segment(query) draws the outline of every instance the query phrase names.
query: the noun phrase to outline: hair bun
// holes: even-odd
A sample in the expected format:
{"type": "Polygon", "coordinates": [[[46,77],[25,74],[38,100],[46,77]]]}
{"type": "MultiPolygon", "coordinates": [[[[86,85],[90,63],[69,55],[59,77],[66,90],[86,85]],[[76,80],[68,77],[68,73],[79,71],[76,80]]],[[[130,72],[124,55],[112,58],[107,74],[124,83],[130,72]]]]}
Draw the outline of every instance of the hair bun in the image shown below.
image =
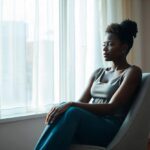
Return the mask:
{"type": "Polygon", "coordinates": [[[122,22],[120,24],[124,32],[128,34],[129,35],[130,35],[135,38],[138,31],[137,27],[137,23],[128,19],[126,20],[125,20],[122,22]]]}

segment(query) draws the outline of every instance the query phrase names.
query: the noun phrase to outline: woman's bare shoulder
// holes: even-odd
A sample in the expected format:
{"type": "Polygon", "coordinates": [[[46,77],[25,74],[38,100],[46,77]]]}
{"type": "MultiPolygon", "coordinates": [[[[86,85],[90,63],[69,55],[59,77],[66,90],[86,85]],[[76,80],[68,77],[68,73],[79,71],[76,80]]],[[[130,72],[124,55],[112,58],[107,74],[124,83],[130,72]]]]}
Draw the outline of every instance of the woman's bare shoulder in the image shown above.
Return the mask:
{"type": "Polygon", "coordinates": [[[133,75],[133,73],[136,74],[134,73],[141,74],[142,74],[142,70],[139,66],[133,65],[132,65],[129,70],[130,73],[131,71],[133,75]]]}
{"type": "Polygon", "coordinates": [[[140,67],[135,65],[133,65],[130,67],[129,68],[125,74],[125,78],[137,78],[141,79],[142,75],[142,71],[140,67]]]}
{"type": "Polygon", "coordinates": [[[142,72],[142,70],[139,66],[133,65],[132,64],[131,68],[137,71],[142,72]]]}

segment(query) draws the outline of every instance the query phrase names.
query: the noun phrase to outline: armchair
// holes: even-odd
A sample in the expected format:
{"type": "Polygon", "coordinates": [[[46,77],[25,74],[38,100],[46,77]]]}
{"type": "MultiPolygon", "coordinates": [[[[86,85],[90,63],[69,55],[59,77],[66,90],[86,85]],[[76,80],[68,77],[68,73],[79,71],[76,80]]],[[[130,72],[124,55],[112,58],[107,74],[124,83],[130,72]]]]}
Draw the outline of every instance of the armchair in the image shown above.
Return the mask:
{"type": "Polygon", "coordinates": [[[140,88],[138,92],[135,97],[135,100],[123,123],[120,129],[110,144],[106,147],[95,146],[85,145],[77,145],[79,144],[71,145],[71,146],[70,150],[146,150],[147,148],[148,139],[150,123],[150,77],[150,73],[143,73],[142,76],[142,83],[140,88]]]}

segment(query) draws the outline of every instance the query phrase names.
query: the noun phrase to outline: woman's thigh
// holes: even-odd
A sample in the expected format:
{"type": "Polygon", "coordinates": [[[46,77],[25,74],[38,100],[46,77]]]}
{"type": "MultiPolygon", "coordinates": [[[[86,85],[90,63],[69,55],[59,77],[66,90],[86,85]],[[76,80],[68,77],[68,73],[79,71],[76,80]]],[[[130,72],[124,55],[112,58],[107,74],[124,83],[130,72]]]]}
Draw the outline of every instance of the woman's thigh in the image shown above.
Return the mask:
{"type": "Polygon", "coordinates": [[[80,143],[82,144],[86,144],[95,145],[105,146],[110,142],[117,132],[120,126],[120,124],[114,117],[108,116],[98,116],[90,112],[83,109],[77,108],[74,107],[73,110],[75,115],[79,117],[80,119],[75,135],[76,140],[80,143]]]}

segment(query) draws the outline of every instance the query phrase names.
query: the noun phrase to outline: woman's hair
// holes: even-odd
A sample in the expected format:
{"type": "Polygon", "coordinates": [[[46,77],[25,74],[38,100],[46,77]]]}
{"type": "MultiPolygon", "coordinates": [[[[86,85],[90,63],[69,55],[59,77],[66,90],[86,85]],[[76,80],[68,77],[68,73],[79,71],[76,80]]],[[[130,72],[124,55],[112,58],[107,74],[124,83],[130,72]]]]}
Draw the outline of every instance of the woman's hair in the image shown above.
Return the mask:
{"type": "Polygon", "coordinates": [[[127,44],[128,46],[128,53],[131,48],[132,48],[133,44],[133,39],[135,38],[138,31],[137,27],[137,23],[128,19],[123,21],[119,24],[115,23],[110,24],[106,29],[106,33],[112,33],[116,35],[120,40],[122,42],[127,44]]]}

